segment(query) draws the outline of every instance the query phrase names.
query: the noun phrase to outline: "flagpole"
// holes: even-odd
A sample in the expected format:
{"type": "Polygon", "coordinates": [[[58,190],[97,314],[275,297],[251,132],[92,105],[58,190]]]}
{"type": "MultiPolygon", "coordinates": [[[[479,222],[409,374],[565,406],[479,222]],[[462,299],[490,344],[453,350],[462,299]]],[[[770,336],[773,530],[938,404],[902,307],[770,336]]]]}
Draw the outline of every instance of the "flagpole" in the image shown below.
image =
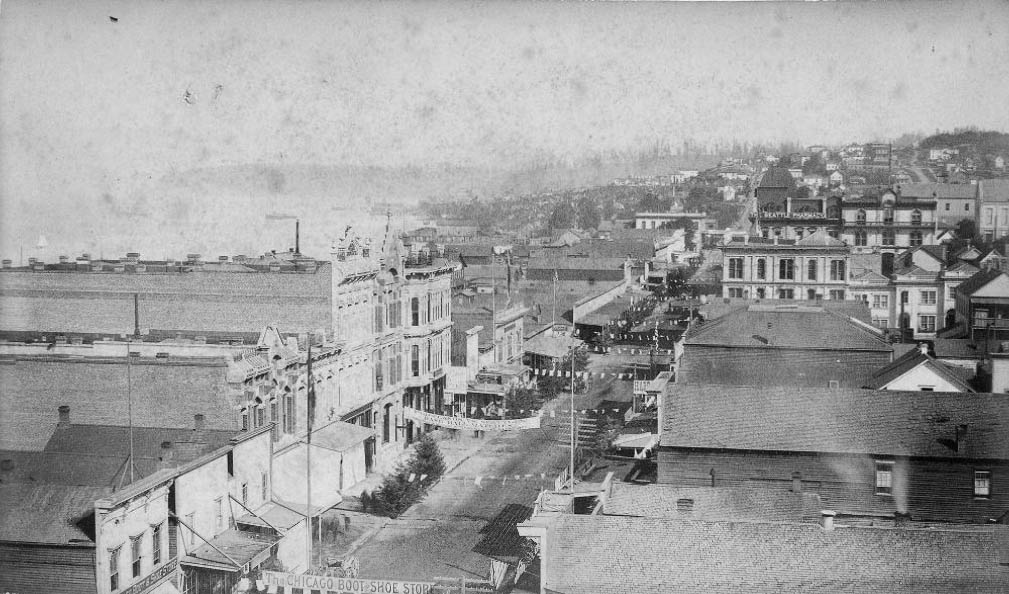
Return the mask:
{"type": "Polygon", "coordinates": [[[309,334],[308,344],[307,365],[307,401],[306,405],[307,413],[306,473],[306,483],[307,487],[306,500],[306,547],[307,555],[306,560],[308,573],[312,571],[312,545],[311,504],[311,464],[310,460],[311,446],[311,435],[313,426],[314,386],[312,373],[311,334],[309,334]]]}
{"type": "MultiPolygon", "coordinates": [[[[576,437],[575,426],[574,399],[575,377],[575,350],[577,345],[572,344],[571,357],[570,405],[569,407],[570,411],[570,470],[569,477],[571,494],[574,492],[575,448],[576,446],[575,441],[576,437]]],[[[576,327],[575,318],[575,313],[576,309],[573,304],[572,311],[572,337],[574,336],[576,327]]]]}

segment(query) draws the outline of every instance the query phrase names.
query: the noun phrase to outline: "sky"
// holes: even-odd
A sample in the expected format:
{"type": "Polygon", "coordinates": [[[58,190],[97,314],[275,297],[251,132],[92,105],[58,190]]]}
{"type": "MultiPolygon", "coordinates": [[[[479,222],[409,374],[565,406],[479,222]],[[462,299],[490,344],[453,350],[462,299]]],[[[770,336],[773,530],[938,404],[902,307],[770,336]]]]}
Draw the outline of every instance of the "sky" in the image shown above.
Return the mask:
{"type": "MultiPolygon", "coordinates": [[[[80,244],[84,235],[135,217],[171,223],[143,226],[142,237],[149,243],[170,242],[174,227],[205,214],[216,218],[211,230],[227,229],[226,213],[242,206],[240,191],[225,197],[225,206],[200,210],[210,196],[178,197],[193,187],[176,181],[191,171],[211,172],[246,166],[425,167],[443,165],[510,168],[547,156],[566,159],[686,140],[827,143],[875,140],[970,125],[1009,132],[1009,2],[778,3],[421,3],[198,1],[62,2],[3,0],[0,9],[0,250],[8,258],[21,236],[43,232],[80,244]],[[159,210],[163,193],[183,206],[159,210]]],[[[109,230],[113,244],[122,233],[109,230]]]]}

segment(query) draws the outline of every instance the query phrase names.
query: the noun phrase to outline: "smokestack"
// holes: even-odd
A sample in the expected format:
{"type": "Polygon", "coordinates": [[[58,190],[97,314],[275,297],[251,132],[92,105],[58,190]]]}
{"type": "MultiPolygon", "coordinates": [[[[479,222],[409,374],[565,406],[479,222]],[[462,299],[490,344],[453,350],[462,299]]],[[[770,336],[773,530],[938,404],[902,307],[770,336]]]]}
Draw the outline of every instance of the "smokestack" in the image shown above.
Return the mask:
{"type": "Polygon", "coordinates": [[[203,430],[205,425],[205,416],[202,414],[194,414],[194,430],[203,430]]]}
{"type": "Polygon", "coordinates": [[[800,472],[794,472],[792,475],[792,493],[802,493],[802,476],[800,472]]]}
{"type": "Polygon", "coordinates": [[[68,427],[70,424],[70,407],[66,405],[62,405],[58,407],[59,427],[68,427]]]}
{"type": "Polygon", "coordinates": [[[138,294],[134,292],[134,322],[135,320],[134,337],[136,338],[140,338],[139,317],[139,313],[138,294]]]}
{"type": "Polygon", "coordinates": [[[966,438],[968,427],[965,423],[956,427],[956,452],[965,452],[966,448],[966,438]]]}
{"type": "Polygon", "coordinates": [[[821,524],[822,528],[826,531],[832,531],[834,528],[834,519],[836,515],[836,512],[829,510],[821,510],[821,524]]]}
{"type": "Polygon", "coordinates": [[[300,255],[300,220],[296,218],[296,235],[295,248],[294,252],[296,255],[300,255]]]}

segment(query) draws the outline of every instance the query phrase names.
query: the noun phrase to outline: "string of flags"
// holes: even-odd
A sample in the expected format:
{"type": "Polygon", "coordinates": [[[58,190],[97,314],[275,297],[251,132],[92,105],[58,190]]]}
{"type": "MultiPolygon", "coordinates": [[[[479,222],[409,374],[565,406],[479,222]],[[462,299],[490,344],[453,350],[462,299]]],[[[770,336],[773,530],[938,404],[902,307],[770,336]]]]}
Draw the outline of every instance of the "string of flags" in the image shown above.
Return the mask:
{"type": "MultiPolygon", "coordinates": [[[[497,409],[502,414],[510,412],[517,412],[520,414],[538,414],[542,412],[545,416],[552,418],[557,418],[558,414],[562,416],[571,414],[571,409],[559,409],[547,411],[540,409],[497,409]]],[[[620,413],[622,409],[616,408],[594,408],[592,409],[574,409],[575,414],[604,414],[611,411],[614,413],[620,413]]],[[[471,408],[471,414],[475,418],[481,409],[475,406],[471,408]]],[[[487,419],[494,420],[493,415],[487,419]]]]}
{"type": "Polygon", "coordinates": [[[655,349],[636,347],[619,347],[607,346],[591,345],[587,348],[590,352],[603,353],[632,354],[639,354],[646,355],[653,352],[658,355],[674,355],[674,349],[662,349],[664,348],[655,349]]]}
{"type": "MultiPolygon", "coordinates": [[[[623,380],[632,380],[636,379],[634,373],[614,372],[576,371],[574,377],[583,379],[598,378],[606,378],[608,377],[623,380]]],[[[571,378],[572,371],[568,370],[562,370],[556,369],[552,370],[546,369],[538,369],[534,371],[534,375],[541,376],[571,378]]]]}

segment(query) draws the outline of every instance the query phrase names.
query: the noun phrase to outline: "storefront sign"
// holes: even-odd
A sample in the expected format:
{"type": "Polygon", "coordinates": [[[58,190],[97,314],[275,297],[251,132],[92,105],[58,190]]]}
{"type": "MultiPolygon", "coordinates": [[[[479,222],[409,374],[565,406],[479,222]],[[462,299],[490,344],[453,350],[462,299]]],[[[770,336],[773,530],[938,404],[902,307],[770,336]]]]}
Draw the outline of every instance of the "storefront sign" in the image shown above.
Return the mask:
{"type": "Polygon", "coordinates": [[[407,418],[421,423],[435,425],[440,427],[456,429],[488,431],[533,429],[540,427],[540,416],[517,419],[498,420],[490,419],[478,419],[439,415],[425,412],[414,409],[406,408],[405,413],[407,418]]]}
{"type": "Polygon", "coordinates": [[[176,557],[167,562],[153,572],[120,593],[121,594],[140,594],[149,590],[171,576],[175,574],[178,564],[178,558],[176,557]]]}
{"type": "Polygon", "coordinates": [[[262,579],[267,586],[316,590],[329,593],[350,594],[430,594],[435,584],[431,582],[411,582],[375,579],[355,579],[305,574],[297,574],[268,571],[262,571],[262,579]]]}

